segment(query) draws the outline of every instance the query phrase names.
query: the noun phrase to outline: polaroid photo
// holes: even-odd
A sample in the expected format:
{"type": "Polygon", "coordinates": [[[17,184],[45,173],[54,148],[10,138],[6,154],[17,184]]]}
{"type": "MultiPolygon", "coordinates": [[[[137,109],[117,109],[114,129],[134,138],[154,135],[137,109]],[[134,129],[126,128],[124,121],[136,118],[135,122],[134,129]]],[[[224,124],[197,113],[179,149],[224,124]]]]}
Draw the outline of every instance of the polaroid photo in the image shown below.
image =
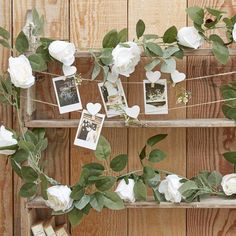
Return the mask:
{"type": "Polygon", "coordinates": [[[104,122],[105,116],[104,114],[97,114],[93,117],[87,110],[83,110],[80,121],[75,139],[74,144],[75,145],[94,150],[96,150],[97,145],[100,135],[102,128],[104,122]]]}
{"type": "Polygon", "coordinates": [[[68,78],[64,79],[66,78],[62,76],[61,77],[53,78],[53,83],[56,96],[60,114],[66,113],[82,109],[82,106],[79,92],[77,87],[73,78],[68,78]]]}
{"type": "Polygon", "coordinates": [[[109,81],[104,82],[106,83],[99,83],[98,85],[99,89],[102,99],[105,109],[108,118],[109,118],[121,115],[124,113],[123,110],[124,107],[128,107],[126,98],[122,84],[120,79],[119,78],[116,82],[112,83],[109,81]],[[121,108],[122,109],[117,109],[117,107],[121,108]]]}
{"type": "Polygon", "coordinates": [[[152,84],[149,80],[143,80],[144,96],[145,114],[168,114],[168,106],[167,87],[167,83],[166,79],[161,79],[156,82],[152,84]]]}

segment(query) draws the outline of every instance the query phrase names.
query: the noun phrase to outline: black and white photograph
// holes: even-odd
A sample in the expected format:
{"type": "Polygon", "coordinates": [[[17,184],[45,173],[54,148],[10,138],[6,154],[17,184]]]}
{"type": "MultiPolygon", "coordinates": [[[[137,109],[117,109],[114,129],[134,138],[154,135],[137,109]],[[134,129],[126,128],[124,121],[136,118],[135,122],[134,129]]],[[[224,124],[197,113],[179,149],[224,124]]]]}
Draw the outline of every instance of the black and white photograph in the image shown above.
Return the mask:
{"type": "Polygon", "coordinates": [[[168,107],[167,88],[167,84],[166,79],[161,79],[154,83],[152,83],[148,80],[144,80],[143,84],[144,90],[144,100],[145,110],[145,114],[168,114],[168,107]]]}
{"type": "Polygon", "coordinates": [[[82,106],[79,92],[77,87],[73,78],[66,78],[62,76],[62,77],[53,78],[53,83],[56,96],[60,114],[66,113],[82,109],[82,106]]]}
{"type": "Polygon", "coordinates": [[[107,81],[104,83],[99,83],[98,85],[99,89],[103,102],[108,119],[109,118],[113,117],[118,116],[124,113],[123,111],[124,107],[127,107],[127,102],[123,87],[120,79],[117,80],[117,81],[113,83],[109,81],[107,81]]]}
{"type": "Polygon", "coordinates": [[[92,116],[87,110],[83,110],[80,121],[75,139],[74,144],[75,145],[83,147],[94,150],[96,150],[97,145],[102,128],[105,117],[105,115],[103,114],[96,114],[96,116],[92,116]]]}

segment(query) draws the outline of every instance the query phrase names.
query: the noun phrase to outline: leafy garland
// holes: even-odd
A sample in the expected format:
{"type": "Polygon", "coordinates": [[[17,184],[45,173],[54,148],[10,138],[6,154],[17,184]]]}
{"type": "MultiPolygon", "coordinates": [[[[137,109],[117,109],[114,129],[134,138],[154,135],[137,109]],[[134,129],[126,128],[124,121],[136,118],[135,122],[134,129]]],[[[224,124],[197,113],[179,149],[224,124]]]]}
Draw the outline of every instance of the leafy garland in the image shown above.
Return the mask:
{"type": "MultiPolygon", "coordinates": [[[[15,108],[19,125],[19,132],[7,130],[2,126],[0,132],[0,153],[8,154],[13,169],[24,182],[20,190],[20,195],[29,199],[39,194],[44,198],[49,207],[55,210],[52,214],[63,214],[68,213],[72,226],[80,223],[83,217],[88,214],[91,208],[100,211],[104,208],[119,210],[125,207],[123,200],[140,200],[145,201],[147,197],[147,188],[152,188],[154,198],[157,203],[164,201],[178,202],[182,201],[191,202],[202,196],[209,195],[228,196],[236,193],[226,191],[224,187],[231,175],[222,177],[220,173],[216,171],[211,172],[203,171],[191,179],[175,175],[170,172],[156,168],[152,165],[166,159],[166,154],[155,146],[161,141],[166,138],[167,134],[159,134],[149,138],[139,153],[139,159],[142,166],[142,170],[136,170],[122,175],[118,174],[126,168],[128,161],[127,153],[111,158],[111,147],[108,141],[101,135],[95,154],[97,161],[82,166],[80,177],[77,183],[73,186],[63,186],[44,172],[44,164],[41,159],[41,154],[47,147],[48,143],[44,129],[36,129],[30,130],[25,128],[23,123],[20,104],[21,88],[14,85],[8,73],[0,77],[0,101],[15,108]],[[174,194],[169,193],[166,187],[171,180],[175,182],[174,194]],[[14,145],[1,145],[4,138],[4,133],[9,136],[7,141],[13,141],[14,145]],[[62,199],[50,190],[54,187],[56,192],[58,187],[62,187],[62,199]],[[118,188],[114,192],[114,186],[119,182],[118,188]]],[[[213,52],[218,61],[223,64],[227,63],[229,56],[228,47],[233,41],[233,32],[236,21],[236,16],[229,18],[223,18],[223,12],[215,9],[207,8],[206,11],[198,7],[187,8],[187,13],[193,21],[195,27],[204,40],[212,45],[213,52]],[[218,35],[213,34],[207,36],[208,30],[217,29],[222,22],[226,25],[222,27],[226,32],[228,42],[224,42],[218,35]],[[212,15],[211,19],[204,19],[206,14],[212,15]]],[[[136,43],[143,48],[144,53],[151,61],[144,67],[148,72],[160,64],[162,73],[172,73],[176,68],[175,58],[182,58],[185,47],[181,45],[177,39],[178,32],[175,26],[169,28],[162,37],[155,35],[145,35],[145,23],[140,19],[136,27],[137,38],[136,43]]],[[[47,70],[47,63],[53,59],[49,53],[48,48],[53,40],[39,37],[42,31],[44,20],[34,8],[32,13],[33,24],[26,27],[32,27],[31,36],[21,31],[16,40],[15,49],[11,49],[9,42],[10,34],[4,29],[0,27],[0,44],[12,50],[16,50],[21,54],[25,52],[30,63],[32,70],[36,72],[47,70]],[[36,38],[33,42],[28,40],[32,35],[36,38]]],[[[102,69],[105,81],[112,68],[112,51],[117,45],[128,48],[127,37],[127,28],[119,32],[115,30],[110,31],[103,39],[103,48],[98,56],[92,51],[95,61],[92,79],[96,78],[102,69]]],[[[236,100],[224,102],[223,111],[227,118],[236,119],[236,100]]],[[[233,82],[221,87],[221,91],[224,99],[236,98],[236,84],[233,82]]],[[[229,152],[224,154],[225,159],[236,167],[236,152],[229,152]]]]}

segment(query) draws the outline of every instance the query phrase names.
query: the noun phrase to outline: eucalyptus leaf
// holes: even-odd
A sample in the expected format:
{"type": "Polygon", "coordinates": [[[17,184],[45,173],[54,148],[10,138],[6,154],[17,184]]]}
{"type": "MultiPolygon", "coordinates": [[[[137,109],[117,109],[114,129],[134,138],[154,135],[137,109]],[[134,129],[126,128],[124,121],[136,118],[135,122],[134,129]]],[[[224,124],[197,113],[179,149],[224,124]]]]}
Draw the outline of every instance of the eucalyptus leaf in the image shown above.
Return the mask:
{"type": "Polygon", "coordinates": [[[123,43],[127,41],[128,39],[128,29],[126,28],[122,29],[118,34],[118,39],[119,43],[123,43]]]}
{"type": "Polygon", "coordinates": [[[17,36],[15,45],[16,49],[19,53],[25,53],[29,48],[29,43],[27,38],[23,31],[21,31],[18,36],[17,36]]]}
{"type": "Polygon", "coordinates": [[[100,73],[101,69],[100,65],[96,62],[94,64],[92,75],[92,80],[95,80],[98,76],[100,73]]]}
{"type": "Polygon", "coordinates": [[[99,192],[95,192],[95,193],[91,195],[90,200],[90,204],[92,207],[94,209],[99,212],[103,209],[104,205],[104,198],[103,194],[99,192]]]}
{"type": "Polygon", "coordinates": [[[170,46],[166,48],[163,53],[163,58],[168,58],[175,54],[176,53],[180,50],[178,47],[174,46],[170,46]]]}
{"type": "Polygon", "coordinates": [[[218,61],[222,64],[227,64],[227,63],[229,59],[229,51],[228,47],[222,44],[217,41],[213,41],[213,45],[212,49],[213,53],[218,61]]]}
{"type": "Polygon", "coordinates": [[[76,226],[76,225],[80,224],[83,218],[83,213],[82,211],[75,208],[68,213],[69,222],[70,222],[72,227],[76,226]]]}
{"type": "Polygon", "coordinates": [[[21,178],[22,178],[21,169],[21,167],[19,163],[17,162],[12,158],[10,160],[12,169],[14,170],[17,175],[21,178]]]}
{"type": "Polygon", "coordinates": [[[217,187],[221,184],[222,179],[222,175],[218,172],[217,171],[213,171],[208,177],[208,181],[210,185],[216,188],[217,187]]]}
{"type": "Polygon", "coordinates": [[[112,176],[106,176],[106,177],[97,181],[96,181],[95,185],[98,190],[104,192],[102,191],[106,191],[112,188],[115,182],[116,182],[116,178],[112,176]]]}
{"type": "Polygon", "coordinates": [[[177,39],[177,34],[178,32],[176,26],[173,26],[169,28],[165,31],[163,38],[163,42],[166,43],[172,43],[176,41],[177,39]]]}
{"type": "Polygon", "coordinates": [[[135,183],[134,188],[135,199],[139,200],[143,200],[145,201],[147,197],[147,192],[146,187],[142,180],[139,180],[135,183]]]}
{"type": "Polygon", "coordinates": [[[138,39],[143,36],[143,35],[145,31],[145,22],[144,24],[143,20],[139,19],[139,20],[136,25],[136,34],[138,39]]]}
{"type": "Polygon", "coordinates": [[[29,152],[26,151],[22,149],[19,150],[18,150],[12,155],[11,159],[15,159],[13,160],[15,161],[19,164],[20,164],[27,160],[29,155],[29,152]]]}
{"type": "Polygon", "coordinates": [[[126,154],[123,154],[119,155],[112,159],[110,163],[110,166],[112,170],[118,172],[123,170],[126,166],[128,162],[128,156],[126,154]]]}
{"type": "Polygon", "coordinates": [[[5,29],[0,26],[0,36],[7,40],[10,39],[10,33],[5,29]]]}
{"type": "Polygon", "coordinates": [[[149,64],[145,65],[144,69],[147,71],[152,71],[160,62],[160,60],[159,59],[156,59],[152,60],[149,64]]]}
{"type": "Polygon", "coordinates": [[[40,176],[41,184],[40,182],[41,188],[41,193],[44,200],[48,200],[47,190],[49,186],[48,180],[47,179],[44,174],[41,174],[40,176]]]}
{"type": "Polygon", "coordinates": [[[176,63],[175,59],[171,58],[167,58],[169,59],[164,59],[164,61],[161,65],[161,72],[166,73],[171,73],[175,71],[176,69],[176,63]]]}
{"type": "Polygon", "coordinates": [[[23,185],[20,189],[19,193],[21,197],[28,198],[34,196],[36,193],[37,187],[35,183],[27,183],[23,185]]]}
{"type": "Polygon", "coordinates": [[[124,205],[123,200],[119,197],[117,193],[109,191],[106,191],[104,194],[104,206],[112,210],[119,210],[124,209],[124,205]]]}
{"type": "Polygon", "coordinates": [[[4,47],[8,48],[9,50],[11,48],[10,44],[5,40],[4,39],[0,39],[0,44],[4,47]]]}
{"type": "Polygon", "coordinates": [[[168,134],[157,134],[159,135],[155,135],[151,137],[147,140],[147,144],[152,147],[153,146],[167,137],[168,134]]]}
{"type": "Polygon", "coordinates": [[[38,179],[38,175],[37,173],[32,167],[28,166],[24,166],[21,168],[21,172],[22,178],[23,178],[25,182],[29,183],[33,183],[34,182],[38,179]]]}
{"type": "Polygon", "coordinates": [[[202,25],[204,21],[204,10],[202,8],[195,6],[194,7],[190,7],[186,9],[186,11],[188,15],[193,21],[195,23],[199,25],[202,25]]]}
{"type": "Polygon", "coordinates": [[[33,54],[28,57],[29,60],[33,71],[37,71],[39,72],[43,71],[47,69],[47,66],[44,60],[44,59],[41,54],[33,54]]]}
{"type": "Polygon", "coordinates": [[[77,209],[81,210],[86,207],[86,206],[90,201],[90,196],[88,195],[84,195],[80,200],[75,202],[74,205],[77,209]]]}
{"type": "Polygon", "coordinates": [[[74,186],[70,195],[70,197],[74,200],[80,200],[84,195],[85,191],[84,187],[83,187],[79,185],[75,186],[74,186]]]}
{"type": "Polygon", "coordinates": [[[165,159],[166,155],[164,152],[158,149],[155,149],[151,151],[149,155],[148,159],[150,162],[157,163],[165,159]]]}
{"type": "Polygon", "coordinates": [[[154,54],[158,56],[163,56],[163,52],[161,47],[157,44],[153,42],[148,42],[147,41],[146,46],[149,50],[150,51],[154,54]]]}
{"type": "Polygon", "coordinates": [[[145,159],[146,155],[146,144],[142,149],[139,155],[139,156],[141,160],[145,159]]]}
{"type": "Polygon", "coordinates": [[[108,158],[111,154],[111,148],[110,144],[106,139],[105,137],[101,136],[100,136],[97,147],[95,153],[96,158],[99,160],[104,160],[108,159],[108,158]]]}
{"type": "Polygon", "coordinates": [[[227,152],[223,154],[224,158],[229,162],[232,164],[236,165],[236,152],[227,152]]]}
{"type": "Polygon", "coordinates": [[[119,41],[118,37],[118,33],[117,30],[114,29],[110,31],[104,36],[102,44],[103,46],[103,48],[115,48],[119,42],[118,39],[119,41]]]}

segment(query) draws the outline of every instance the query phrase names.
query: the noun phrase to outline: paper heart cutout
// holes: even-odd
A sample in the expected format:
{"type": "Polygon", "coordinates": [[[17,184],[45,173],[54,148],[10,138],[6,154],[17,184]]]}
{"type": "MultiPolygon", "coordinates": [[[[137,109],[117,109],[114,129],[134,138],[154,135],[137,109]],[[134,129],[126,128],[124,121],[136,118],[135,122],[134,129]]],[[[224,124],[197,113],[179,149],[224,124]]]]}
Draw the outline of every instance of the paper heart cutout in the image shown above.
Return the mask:
{"type": "Polygon", "coordinates": [[[140,107],[137,105],[135,105],[131,107],[126,107],[124,108],[126,115],[127,115],[132,118],[136,119],[138,116],[140,112],[140,107]]]}
{"type": "Polygon", "coordinates": [[[161,73],[158,71],[152,72],[154,71],[147,71],[146,74],[147,79],[152,83],[153,83],[157,82],[160,78],[161,77],[161,73]]]}
{"type": "Polygon", "coordinates": [[[186,75],[183,73],[181,73],[177,70],[175,70],[175,71],[171,73],[171,77],[174,84],[175,82],[175,84],[181,82],[186,79],[186,75]]]}
{"type": "Polygon", "coordinates": [[[87,110],[90,114],[94,116],[95,115],[101,110],[101,104],[99,103],[94,103],[96,104],[92,103],[88,103],[86,106],[87,110]]]}
{"type": "Polygon", "coordinates": [[[110,72],[108,72],[107,79],[109,82],[114,83],[116,82],[119,76],[119,74],[114,71],[110,72]]]}
{"type": "Polygon", "coordinates": [[[74,66],[69,66],[63,65],[62,69],[65,76],[70,76],[76,74],[77,70],[78,69],[74,66]]]}

